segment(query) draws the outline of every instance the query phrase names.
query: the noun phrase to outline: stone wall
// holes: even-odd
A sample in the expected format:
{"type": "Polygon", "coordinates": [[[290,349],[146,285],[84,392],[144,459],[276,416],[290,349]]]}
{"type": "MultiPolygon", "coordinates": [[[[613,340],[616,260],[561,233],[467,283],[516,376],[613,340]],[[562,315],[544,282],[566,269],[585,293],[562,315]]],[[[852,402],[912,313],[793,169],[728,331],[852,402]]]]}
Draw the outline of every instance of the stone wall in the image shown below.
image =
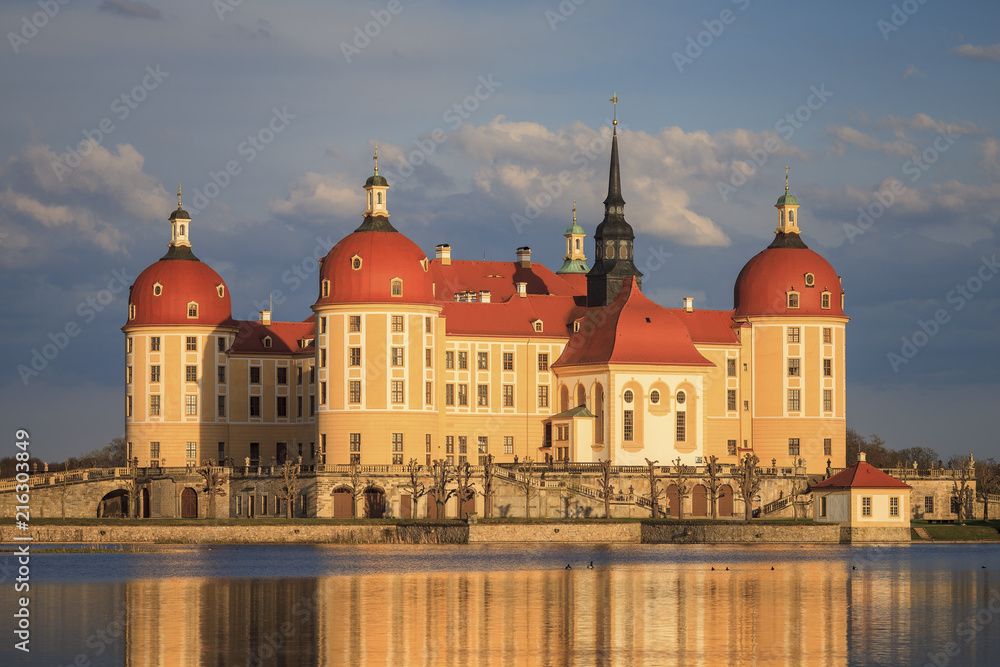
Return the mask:
{"type": "Polygon", "coordinates": [[[640,522],[618,523],[604,523],[580,522],[573,523],[470,523],[468,539],[469,543],[482,542],[525,543],[538,542],[585,542],[622,542],[639,543],[641,539],[641,526],[640,522]]]}

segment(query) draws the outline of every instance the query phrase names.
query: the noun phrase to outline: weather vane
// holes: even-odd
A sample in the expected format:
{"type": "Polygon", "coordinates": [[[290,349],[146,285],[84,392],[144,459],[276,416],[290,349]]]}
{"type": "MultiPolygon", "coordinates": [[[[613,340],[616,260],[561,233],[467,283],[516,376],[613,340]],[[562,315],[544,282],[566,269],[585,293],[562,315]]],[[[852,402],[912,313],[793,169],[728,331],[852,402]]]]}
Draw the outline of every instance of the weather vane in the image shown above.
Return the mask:
{"type": "Polygon", "coordinates": [[[178,198],[178,209],[182,209],[182,203],[181,198],[182,194],[181,185],[179,182],[177,194],[178,198]]]}
{"type": "Polygon", "coordinates": [[[577,221],[576,212],[576,201],[574,197],[573,204],[573,210],[572,208],[573,214],[573,219],[574,225],[577,221]]]}
{"type": "Polygon", "coordinates": [[[786,164],[785,170],[786,172],[786,182],[785,187],[786,195],[789,191],[789,179],[788,174],[790,167],[786,164]]]}
{"type": "Polygon", "coordinates": [[[616,107],[618,100],[616,92],[615,92],[610,100],[613,104],[613,125],[617,127],[616,107]]]}
{"type": "Polygon", "coordinates": [[[378,165],[377,161],[378,157],[378,145],[376,141],[375,146],[375,150],[374,154],[373,159],[375,163],[375,174],[378,174],[378,165]]]}

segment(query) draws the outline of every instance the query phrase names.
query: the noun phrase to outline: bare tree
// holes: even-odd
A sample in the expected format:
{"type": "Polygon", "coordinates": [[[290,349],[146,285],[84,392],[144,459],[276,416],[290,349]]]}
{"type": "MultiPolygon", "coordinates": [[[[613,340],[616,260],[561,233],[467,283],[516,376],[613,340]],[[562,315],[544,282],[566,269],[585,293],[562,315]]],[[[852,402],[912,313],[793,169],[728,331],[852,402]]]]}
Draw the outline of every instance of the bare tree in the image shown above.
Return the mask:
{"type": "Polygon", "coordinates": [[[351,469],[350,476],[351,483],[352,513],[352,518],[357,518],[357,512],[358,502],[365,489],[362,483],[361,464],[354,464],[351,469]]]}
{"type": "Polygon", "coordinates": [[[437,516],[439,520],[445,518],[445,508],[447,500],[457,494],[457,489],[447,487],[454,481],[454,476],[452,472],[452,468],[446,459],[438,459],[433,462],[431,471],[433,484],[432,490],[437,508],[437,516]]]}
{"type": "Polygon", "coordinates": [[[984,521],[989,521],[989,495],[1000,493],[1000,467],[992,457],[983,461],[977,461],[975,464],[977,487],[978,494],[982,498],[984,506],[984,521]]]}
{"type": "Polygon", "coordinates": [[[659,462],[646,458],[650,491],[649,492],[651,514],[652,518],[659,518],[659,508],[658,501],[660,496],[664,491],[658,487],[660,483],[655,474],[655,465],[659,462]]]}
{"type": "Polygon", "coordinates": [[[965,510],[968,497],[971,493],[970,483],[975,477],[975,468],[971,452],[968,457],[954,456],[949,460],[949,467],[954,471],[953,476],[953,489],[957,502],[957,520],[961,523],[965,517],[965,510]]]}
{"type": "Polygon", "coordinates": [[[678,491],[678,520],[683,519],[683,515],[684,499],[690,495],[691,490],[690,477],[690,469],[682,463],[681,456],[673,461],[676,472],[676,484],[678,491]]]}
{"type": "Polygon", "coordinates": [[[599,462],[601,470],[601,475],[599,481],[601,486],[605,509],[605,518],[611,518],[611,497],[612,493],[611,476],[611,459],[604,459],[599,462]]]}
{"type": "Polygon", "coordinates": [[[790,489],[790,502],[793,508],[793,514],[794,520],[798,521],[798,505],[797,500],[808,488],[808,481],[804,478],[806,460],[802,458],[798,458],[793,461],[793,469],[794,473],[790,489]],[[802,477],[800,477],[800,468],[802,472],[802,477]]]}
{"type": "Polygon", "coordinates": [[[527,456],[517,470],[521,475],[518,482],[523,488],[525,495],[525,517],[530,519],[530,500],[533,495],[537,495],[537,490],[533,487],[535,470],[533,458],[527,456]]]}
{"type": "Polygon", "coordinates": [[[208,460],[206,465],[198,469],[198,473],[202,476],[205,486],[203,490],[209,499],[208,517],[214,518],[216,514],[216,496],[226,496],[229,478],[218,468],[213,465],[214,461],[208,460]]]}
{"type": "Polygon", "coordinates": [[[286,459],[281,468],[282,478],[281,484],[279,488],[278,497],[285,500],[286,510],[286,519],[292,519],[295,500],[298,496],[301,486],[300,477],[301,469],[299,464],[290,461],[286,459]]]}
{"type": "Polygon", "coordinates": [[[464,505],[469,498],[475,496],[474,484],[471,481],[471,465],[467,462],[459,465],[456,470],[457,493],[459,508],[459,519],[465,519],[466,517],[464,509],[464,505]]]}
{"type": "Polygon", "coordinates": [[[494,456],[490,453],[486,458],[483,473],[483,489],[479,492],[484,498],[484,517],[489,518],[492,516],[493,495],[493,487],[495,476],[495,471],[494,456]]]}
{"type": "Polygon", "coordinates": [[[710,455],[707,460],[706,470],[707,474],[708,498],[711,510],[711,518],[717,519],[717,501],[721,484],[720,476],[721,470],[721,466],[718,462],[718,457],[714,455],[710,455]]]}
{"type": "Polygon", "coordinates": [[[411,517],[416,515],[417,502],[419,498],[426,494],[426,487],[420,479],[420,472],[424,466],[419,464],[417,459],[411,458],[408,465],[409,481],[403,486],[409,491],[411,499],[411,517]]]}
{"type": "Polygon", "coordinates": [[[760,461],[756,454],[746,453],[736,469],[736,481],[740,495],[744,502],[745,512],[745,521],[750,522],[752,515],[752,501],[757,494],[760,488],[761,480],[757,471],[757,467],[760,461]]]}

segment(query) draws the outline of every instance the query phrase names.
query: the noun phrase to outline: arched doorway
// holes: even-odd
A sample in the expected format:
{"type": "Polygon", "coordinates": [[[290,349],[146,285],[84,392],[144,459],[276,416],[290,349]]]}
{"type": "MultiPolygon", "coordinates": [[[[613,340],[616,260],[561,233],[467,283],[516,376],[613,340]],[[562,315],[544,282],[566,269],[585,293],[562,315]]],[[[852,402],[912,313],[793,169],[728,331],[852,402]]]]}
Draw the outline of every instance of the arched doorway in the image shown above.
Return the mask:
{"type": "Polygon", "coordinates": [[[692,516],[700,517],[704,517],[708,516],[708,496],[706,487],[701,484],[696,484],[692,491],[692,516]]]}
{"type": "Polygon", "coordinates": [[[464,500],[461,502],[461,512],[459,518],[466,518],[471,514],[476,514],[476,492],[470,489],[469,489],[464,500]]]}
{"type": "Polygon", "coordinates": [[[334,518],[342,519],[345,518],[353,518],[352,503],[352,493],[350,489],[345,487],[341,487],[334,490],[333,495],[334,503],[334,518]]]}
{"type": "Polygon", "coordinates": [[[727,484],[721,486],[719,490],[718,509],[718,515],[724,517],[731,517],[733,514],[733,490],[731,486],[727,484]]]}
{"type": "Polygon", "coordinates": [[[441,511],[441,516],[439,516],[436,498],[434,491],[429,491],[426,495],[426,517],[429,519],[445,518],[445,512],[441,511]]]}
{"type": "Polygon", "coordinates": [[[385,513],[386,500],[383,490],[376,487],[369,487],[364,491],[365,510],[364,514],[366,518],[383,518],[385,513]]]}
{"type": "Polygon", "coordinates": [[[666,487],[666,502],[668,503],[669,509],[668,515],[675,518],[679,518],[680,500],[679,491],[676,484],[671,484],[666,487]]]}
{"type": "Polygon", "coordinates": [[[141,504],[140,513],[141,518],[150,518],[150,493],[148,488],[141,488],[140,499],[141,504]]]}
{"type": "Polygon", "coordinates": [[[197,493],[193,488],[185,487],[181,494],[181,518],[198,518],[198,502],[197,493]]]}
{"type": "Polygon", "coordinates": [[[97,518],[127,518],[129,515],[129,497],[127,492],[123,489],[118,489],[105,495],[98,504],[97,513],[97,518]]]}

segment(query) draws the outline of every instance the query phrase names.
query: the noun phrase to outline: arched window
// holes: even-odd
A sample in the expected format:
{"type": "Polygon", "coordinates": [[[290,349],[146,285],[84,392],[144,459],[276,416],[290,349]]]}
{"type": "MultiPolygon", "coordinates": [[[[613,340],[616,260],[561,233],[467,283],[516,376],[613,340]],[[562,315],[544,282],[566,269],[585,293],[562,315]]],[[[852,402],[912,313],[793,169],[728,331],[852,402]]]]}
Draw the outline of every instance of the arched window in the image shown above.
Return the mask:
{"type": "Polygon", "coordinates": [[[194,302],[190,302],[187,306],[187,318],[198,318],[198,304],[194,302]]]}
{"type": "Polygon", "coordinates": [[[185,225],[181,224],[179,228],[179,232],[180,236],[184,236],[185,234],[185,225]]]}
{"type": "Polygon", "coordinates": [[[378,193],[377,194],[377,202],[380,206],[382,203],[382,193],[380,192],[378,193]]]}
{"type": "Polygon", "coordinates": [[[402,280],[396,279],[391,280],[391,296],[396,297],[401,297],[403,292],[403,285],[402,280]]]}
{"type": "Polygon", "coordinates": [[[580,250],[581,248],[581,241],[578,237],[575,241],[575,244],[576,250],[580,250]]]}
{"type": "Polygon", "coordinates": [[[781,224],[784,224],[785,217],[784,215],[784,211],[780,211],[779,214],[780,217],[779,218],[781,224]]]}
{"type": "Polygon", "coordinates": [[[542,320],[536,320],[534,323],[534,331],[538,333],[544,332],[543,331],[543,324],[542,320]]]}
{"type": "Polygon", "coordinates": [[[795,292],[789,292],[787,296],[787,307],[791,309],[792,308],[799,308],[799,294],[795,292]]]}
{"type": "Polygon", "coordinates": [[[795,219],[795,214],[794,209],[790,209],[788,213],[788,218],[790,223],[794,223],[795,219]]]}

